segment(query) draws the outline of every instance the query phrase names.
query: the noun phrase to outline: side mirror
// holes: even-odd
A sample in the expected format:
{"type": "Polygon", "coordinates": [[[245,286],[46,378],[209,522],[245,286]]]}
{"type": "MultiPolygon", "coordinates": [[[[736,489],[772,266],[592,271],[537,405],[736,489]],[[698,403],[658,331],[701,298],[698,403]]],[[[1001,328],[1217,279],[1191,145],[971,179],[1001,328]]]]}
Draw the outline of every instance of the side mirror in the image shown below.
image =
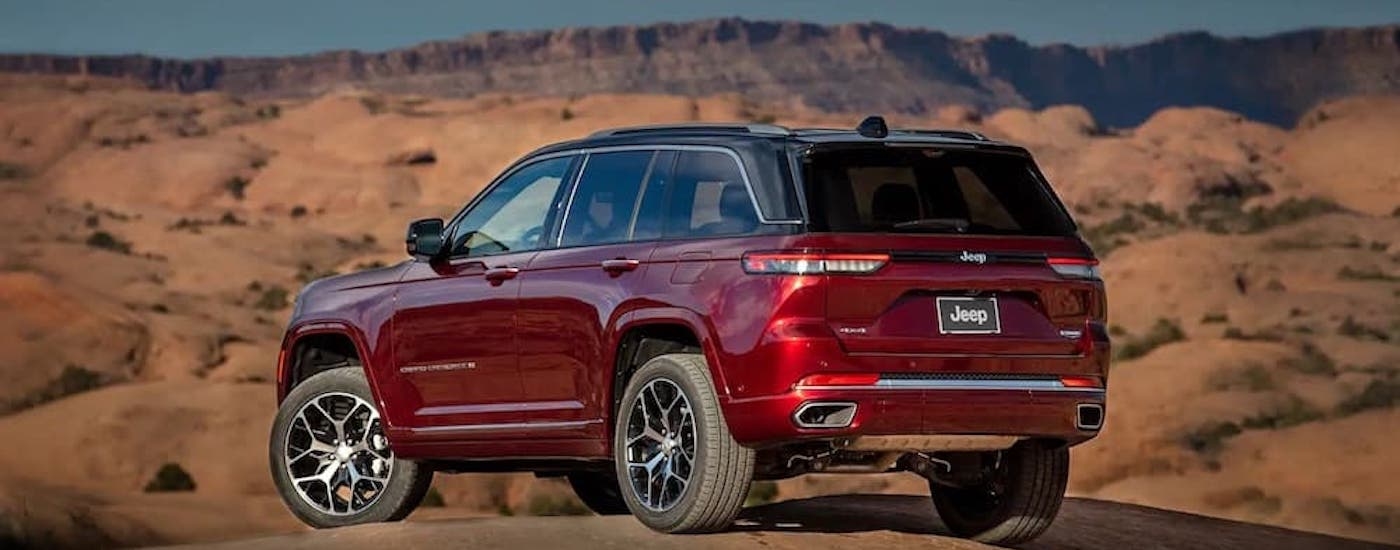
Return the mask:
{"type": "Polygon", "coordinates": [[[407,253],[415,258],[423,260],[430,260],[437,257],[444,251],[444,220],[437,218],[415,220],[410,224],[406,236],[406,245],[407,253]]]}

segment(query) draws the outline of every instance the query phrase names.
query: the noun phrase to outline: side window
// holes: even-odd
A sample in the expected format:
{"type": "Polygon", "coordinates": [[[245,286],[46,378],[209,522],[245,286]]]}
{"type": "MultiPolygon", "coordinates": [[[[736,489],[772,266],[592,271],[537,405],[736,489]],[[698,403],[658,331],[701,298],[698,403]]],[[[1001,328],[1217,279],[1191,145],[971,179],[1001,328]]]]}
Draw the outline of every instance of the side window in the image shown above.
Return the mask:
{"type": "Polygon", "coordinates": [[[622,152],[590,154],[586,162],[565,216],[560,242],[561,246],[575,246],[622,242],[628,240],[638,206],[643,182],[647,176],[655,155],[653,151],[627,151],[622,152]]]}
{"type": "Polygon", "coordinates": [[[681,151],[673,175],[674,180],[667,212],[665,235],[669,237],[699,237],[749,234],[758,228],[759,221],[750,195],[738,166],[733,158],[723,153],[710,151],[681,151]]]}
{"type": "Polygon", "coordinates": [[[560,157],[541,161],[523,167],[490,190],[459,222],[454,232],[452,254],[475,257],[511,252],[528,251],[540,248],[546,231],[545,223],[572,157],[560,157]]]}

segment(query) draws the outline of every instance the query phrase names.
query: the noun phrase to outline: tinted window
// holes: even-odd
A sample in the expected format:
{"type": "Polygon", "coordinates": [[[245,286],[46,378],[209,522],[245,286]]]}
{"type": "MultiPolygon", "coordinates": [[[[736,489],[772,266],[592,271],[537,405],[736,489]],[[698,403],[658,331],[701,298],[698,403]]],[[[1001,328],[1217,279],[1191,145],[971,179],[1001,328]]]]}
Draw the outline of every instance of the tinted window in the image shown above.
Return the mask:
{"type": "Polygon", "coordinates": [[[509,252],[528,251],[540,248],[545,231],[545,222],[565,174],[572,160],[569,156],[535,162],[518,170],[494,187],[474,205],[456,227],[453,240],[453,255],[481,256],[509,252]]]}
{"type": "Polygon", "coordinates": [[[591,154],[587,159],[566,215],[561,237],[561,246],[573,246],[627,241],[633,223],[642,184],[651,165],[654,151],[628,151],[624,152],[591,154]]]}
{"type": "Polygon", "coordinates": [[[813,154],[805,167],[804,177],[813,230],[840,232],[932,232],[1060,236],[1072,234],[1073,224],[1025,158],[1012,155],[928,149],[888,149],[854,148],[813,154]]]}
{"type": "Polygon", "coordinates": [[[708,151],[680,151],[673,176],[674,180],[668,207],[665,234],[669,237],[740,235],[751,233],[758,228],[759,223],[752,199],[738,166],[732,157],[724,153],[708,151]]]}

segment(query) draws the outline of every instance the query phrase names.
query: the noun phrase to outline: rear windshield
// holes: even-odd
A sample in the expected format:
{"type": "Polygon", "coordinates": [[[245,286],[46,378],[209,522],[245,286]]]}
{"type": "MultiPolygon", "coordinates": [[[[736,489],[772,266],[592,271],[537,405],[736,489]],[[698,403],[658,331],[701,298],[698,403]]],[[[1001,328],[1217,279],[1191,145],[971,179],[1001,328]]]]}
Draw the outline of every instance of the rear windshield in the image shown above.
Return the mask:
{"type": "Polygon", "coordinates": [[[853,147],[833,150],[818,150],[805,157],[803,176],[812,232],[886,232],[993,234],[1048,236],[1066,236],[1074,234],[1073,223],[1026,158],[1010,154],[925,148],[853,147]]]}

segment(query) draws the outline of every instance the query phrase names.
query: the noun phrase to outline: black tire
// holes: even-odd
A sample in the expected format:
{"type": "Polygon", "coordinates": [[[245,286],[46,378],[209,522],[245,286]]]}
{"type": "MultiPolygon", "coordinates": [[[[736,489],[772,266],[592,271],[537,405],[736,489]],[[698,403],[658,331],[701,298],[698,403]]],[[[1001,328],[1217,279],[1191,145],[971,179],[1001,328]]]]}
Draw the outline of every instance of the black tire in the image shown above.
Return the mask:
{"type": "Polygon", "coordinates": [[[566,476],[573,490],[578,497],[590,510],[599,515],[621,515],[631,513],[623,499],[620,486],[616,477],[612,472],[576,472],[566,476]]]}
{"type": "Polygon", "coordinates": [[[651,359],[630,378],[614,422],[614,451],[616,471],[624,501],[634,516],[651,529],[667,533],[704,533],[721,531],[730,526],[742,507],[752,479],[754,466],[754,451],[739,444],[732,436],[720,408],[704,357],[698,354],[668,354],[651,359]],[[629,476],[627,443],[629,417],[644,387],[656,380],[668,381],[680,390],[690,405],[694,431],[694,455],[689,470],[689,479],[675,503],[662,511],[647,508],[629,476]]]}
{"type": "MultiPolygon", "coordinates": [[[[329,513],[314,506],[294,487],[288,467],[287,444],[292,435],[292,425],[302,408],[314,399],[326,398],[332,394],[347,394],[357,397],[373,408],[374,401],[364,374],[360,368],[339,368],[315,374],[294,388],[280,405],[271,430],[269,450],[269,461],[275,486],[287,507],[301,521],[314,528],[328,528],[359,524],[402,520],[421,503],[430,486],[433,475],[432,469],[412,461],[393,457],[383,488],[371,497],[370,504],[357,511],[340,514],[329,513]]],[[[349,417],[353,410],[344,414],[349,417]]]]}
{"type": "Polygon", "coordinates": [[[1026,442],[1017,445],[1005,452],[992,480],[979,486],[960,489],[930,483],[933,504],[942,521],[954,535],[990,544],[1007,546],[1022,544],[1038,537],[1051,525],[1061,506],[1069,474],[1069,450],[1063,446],[1049,446],[1036,442],[1026,442]],[[995,488],[997,496],[990,496],[995,488]]]}

